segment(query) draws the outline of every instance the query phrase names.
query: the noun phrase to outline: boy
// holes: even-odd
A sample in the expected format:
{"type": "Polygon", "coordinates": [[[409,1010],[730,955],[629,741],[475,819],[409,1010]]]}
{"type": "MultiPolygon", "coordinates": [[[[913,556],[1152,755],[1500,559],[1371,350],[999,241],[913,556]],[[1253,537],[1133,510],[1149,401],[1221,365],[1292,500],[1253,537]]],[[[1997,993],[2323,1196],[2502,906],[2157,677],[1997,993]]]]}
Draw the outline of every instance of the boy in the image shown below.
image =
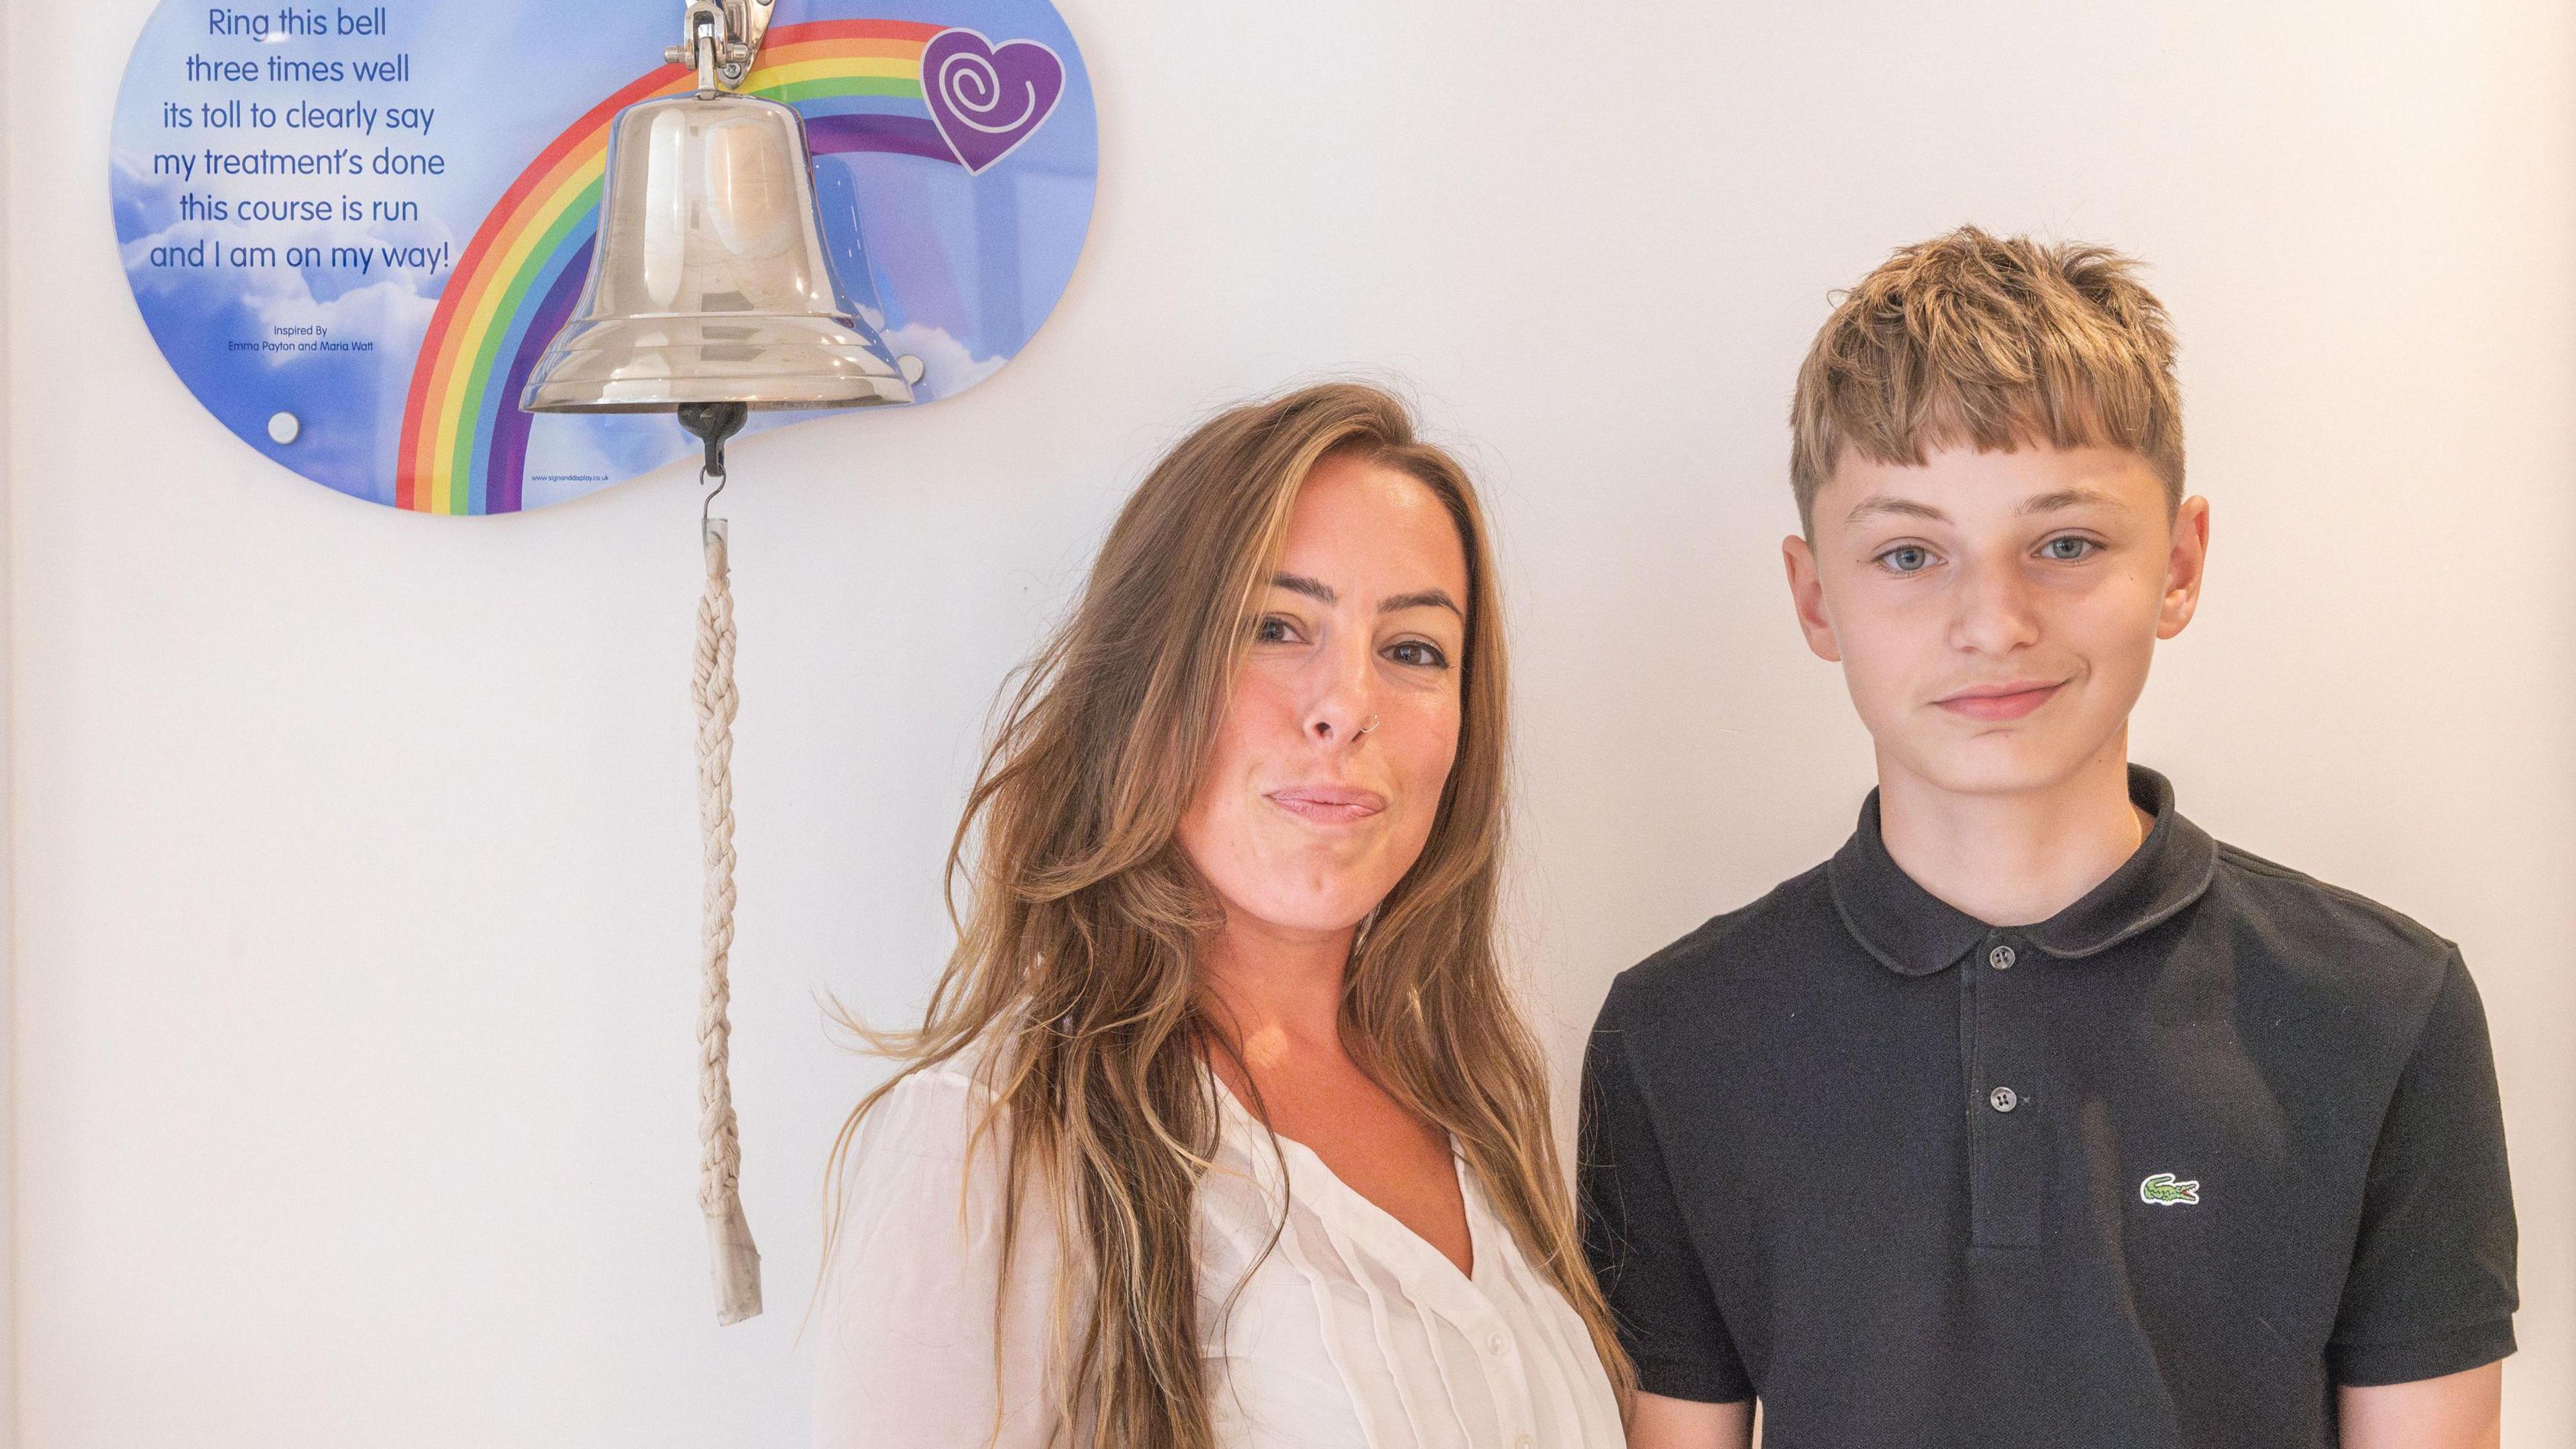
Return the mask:
{"type": "Polygon", "coordinates": [[[1619,977],[1587,1053],[1583,1166],[1587,1242],[1641,1376],[1631,1449],[1745,1446],[1758,1397],[1768,1449],[2034,1446],[2436,1449],[2496,1443],[2501,1359],[2512,1351],[2515,1234],[2490,1048],[2478,997],[2453,946],[2393,911],[2215,842],[2178,813],[2167,781],[2126,761],[2126,723],[2157,642],[2183,630],[2198,603],[2209,509],[2183,493],[2180,415],[2166,314],[2115,254],[1960,231],[1899,252],[1838,304],[1797,378],[1792,476],[1804,532],[1783,542],[1792,596],[1809,648],[1838,663],[1874,744],[1879,783],[1839,854],[1619,977]]]}

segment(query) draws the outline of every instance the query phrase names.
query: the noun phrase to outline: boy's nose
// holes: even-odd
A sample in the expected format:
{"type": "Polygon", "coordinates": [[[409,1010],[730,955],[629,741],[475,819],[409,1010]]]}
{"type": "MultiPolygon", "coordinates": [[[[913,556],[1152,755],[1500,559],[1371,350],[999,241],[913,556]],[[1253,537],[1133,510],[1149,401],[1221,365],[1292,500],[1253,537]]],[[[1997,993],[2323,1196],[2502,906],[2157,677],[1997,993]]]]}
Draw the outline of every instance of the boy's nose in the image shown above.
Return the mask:
{"type": "Polygon", "coordinates": [[[2001,654],[2035,642],[2039,636],[2038,619],[2020,570],[2009,563],[1972,564],[1964,569],[1951,629],[1953,646],[1980,653],[2001,654]]]}

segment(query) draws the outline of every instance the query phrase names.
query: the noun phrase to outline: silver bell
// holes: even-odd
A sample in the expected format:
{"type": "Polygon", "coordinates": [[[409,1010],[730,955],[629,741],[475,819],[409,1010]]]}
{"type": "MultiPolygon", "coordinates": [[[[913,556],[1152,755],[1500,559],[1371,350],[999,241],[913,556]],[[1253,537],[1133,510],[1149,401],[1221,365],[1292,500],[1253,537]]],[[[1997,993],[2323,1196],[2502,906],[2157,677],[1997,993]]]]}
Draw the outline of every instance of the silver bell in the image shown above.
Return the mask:
{"type": "Polygon", "coordinates": [[[818,217],[801,117],[789,106],[710,88],[629,106],[613,121],[597,240],[588,279],[573,318],[539,360],[519,401],[527,411],[670,411],[689,404],[732,403],[762,409],[818,409],[912,402],[912,379],[868,323],[848,310],[835,284],[818,217]]]}

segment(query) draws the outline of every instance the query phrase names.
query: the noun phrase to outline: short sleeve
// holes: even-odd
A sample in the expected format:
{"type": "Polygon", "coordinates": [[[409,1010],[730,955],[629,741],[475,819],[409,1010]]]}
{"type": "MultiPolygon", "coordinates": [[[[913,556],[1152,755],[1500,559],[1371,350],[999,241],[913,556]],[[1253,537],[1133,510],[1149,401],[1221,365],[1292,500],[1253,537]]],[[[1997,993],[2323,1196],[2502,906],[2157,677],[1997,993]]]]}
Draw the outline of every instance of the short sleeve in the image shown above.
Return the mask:
{"type": "Polygon", "coordinates": [[[1036,1449],[1046,1443],[1054,1412],[1046,1370],[1052,1298],[1062,1256],[1051,1216],[1023,1211],[1007,1286],[1001,1282],[1003,1139],[998,1129],[978,1142],[970,1171],[966,1148],[985,1098],[965,1074],[933,1067],[904,1079],[863,1118],[844,1166],[843,1205],[817,1305],[817,1359],[812,1411],[814,1449],[1036,1449]]]}
{"type": "Polygon", "coordinates": [[[1583,1235],[1588,1256],[1604,1289],[1623,1345],[1636,1365],[1642,1391],[1702,1402],[1741,1402],[1755,1392],[1716,1303],[1690,1237],[1619,1026],[1620,990],[1615,984],[1587,1046],[1581,1107],[1580,1190],[1583,1235]]]}
{"type": "Polygon", "coordinates": [[[2329,1368],[2336,1383],[2356,1387],[2411,1382],[2479,1367],[2514,1352],[2516,1231],[2496,1077],[2482,1004],[2456,952],[2394,1093],[2370,1162],[2355,1253],[2328,1350],[2329,1368]]]}

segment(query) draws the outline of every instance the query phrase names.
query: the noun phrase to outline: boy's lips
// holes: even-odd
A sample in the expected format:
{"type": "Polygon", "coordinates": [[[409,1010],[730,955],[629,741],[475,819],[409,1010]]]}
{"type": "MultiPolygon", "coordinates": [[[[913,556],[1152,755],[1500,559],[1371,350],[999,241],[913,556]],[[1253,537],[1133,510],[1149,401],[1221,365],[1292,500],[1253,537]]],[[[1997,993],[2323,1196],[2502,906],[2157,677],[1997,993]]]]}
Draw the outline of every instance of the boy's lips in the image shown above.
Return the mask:
{"type": "Polygon", "coordinates": [[[1367,818],[1383,811],[1387,805],[1385,797],[1372,791],[1340,786],[1314,785],[1291,787],[1269,793],[1266,798],[1287,812],[1316,823],[1346,823],[1367,818]]]}
{"type": "Polygon", "coordinates": [[[2062,682],[2014,681],[1998,685],[1973,687],[1937,701],[1939,707],[1970,719],[1992,722],[2016,720],[2026,716],[2048,701],[2062,686],[2062,682]]]}

